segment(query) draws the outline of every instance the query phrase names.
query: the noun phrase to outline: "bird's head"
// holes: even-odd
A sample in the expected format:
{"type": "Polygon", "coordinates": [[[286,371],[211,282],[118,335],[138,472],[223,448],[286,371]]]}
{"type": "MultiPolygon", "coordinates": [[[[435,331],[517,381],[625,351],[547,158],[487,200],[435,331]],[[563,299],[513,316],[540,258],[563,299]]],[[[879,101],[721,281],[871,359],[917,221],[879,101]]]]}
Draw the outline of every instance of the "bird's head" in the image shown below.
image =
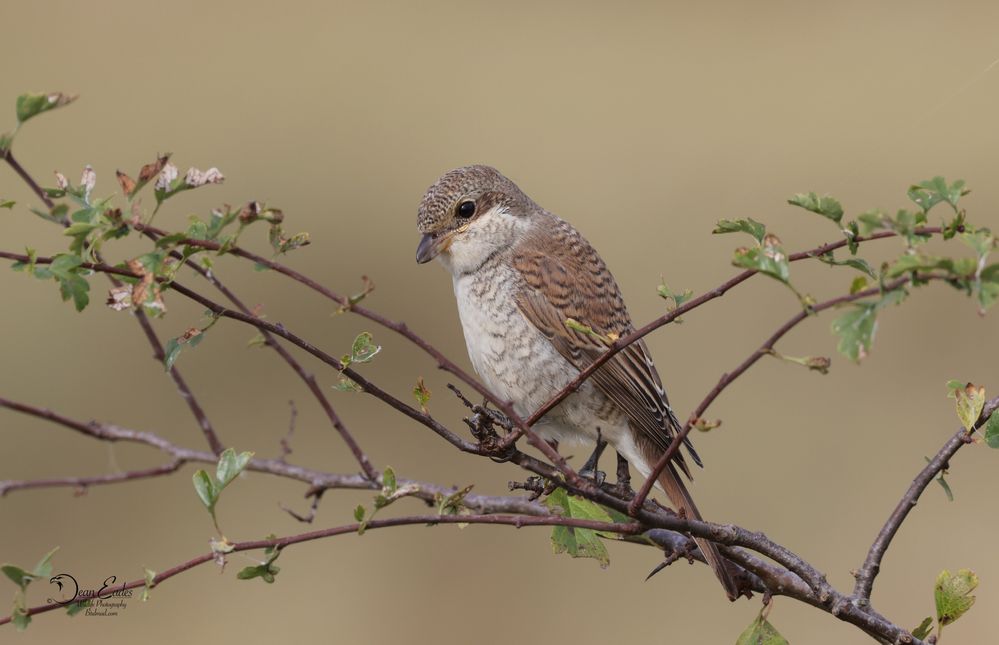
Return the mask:
{"type": "Polygon", "coordinates": [[[529,216],[539,209],[515,184],[493,168],[481,164],[454,169],[444,174],[426,191],[418,210],[417,225],[422,237],[417,250],[416,259],[418,263],[425,263],[436,257],[453,272],[461,273],[476,267],[497,250],[511,245],[528,225],[529,216]]]}

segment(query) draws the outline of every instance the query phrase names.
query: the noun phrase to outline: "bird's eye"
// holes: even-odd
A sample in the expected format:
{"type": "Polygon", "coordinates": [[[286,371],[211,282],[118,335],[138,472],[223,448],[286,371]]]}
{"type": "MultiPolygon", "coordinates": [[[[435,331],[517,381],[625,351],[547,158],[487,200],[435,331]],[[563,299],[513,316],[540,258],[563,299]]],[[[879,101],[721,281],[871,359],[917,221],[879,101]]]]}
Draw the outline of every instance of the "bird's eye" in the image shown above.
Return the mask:
{"type": "Polygon", "coordinates": [[[457,216],[464,218],[468,218],[472,216],[475,212],[475,203],[471,201],[465,201],[460,204],[457,211],[457,216]]]}

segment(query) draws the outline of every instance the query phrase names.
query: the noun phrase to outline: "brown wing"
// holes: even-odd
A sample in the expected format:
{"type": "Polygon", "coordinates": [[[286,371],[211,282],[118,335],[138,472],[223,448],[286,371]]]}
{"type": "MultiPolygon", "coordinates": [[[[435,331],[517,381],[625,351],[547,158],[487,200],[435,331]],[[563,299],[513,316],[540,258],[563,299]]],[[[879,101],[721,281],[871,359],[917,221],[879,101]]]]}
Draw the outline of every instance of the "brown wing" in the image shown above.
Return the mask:
{"type": "MultiPolygon", "coordinates": [[[[524,287],[518,294],[517,303],[526,318],[551,340],[559,353],[578,369],[582,370],[606,350],[606,344],[592,335],[568,328],[565,321],[571,317],[604,336],[615,334],[622,338],[634,329],[617,285],[603,261],[585,239],[567,223],[550,215],[551,219],[544,227],[521,242],[513,255],[514,267],[523,275],[524,287]]],[[[661,452],[666,450],[679,426],[644,342],[638,341],[621,351],[592,375],[591,380],[610,399],[626,413],[634,428],[661,452]]],[[[689,476],[689,471],[682,456],[677,452],[676,463],[689,476]]],[[[701,464],[689,443],[685,442],[695,462],[701,464]]]]}

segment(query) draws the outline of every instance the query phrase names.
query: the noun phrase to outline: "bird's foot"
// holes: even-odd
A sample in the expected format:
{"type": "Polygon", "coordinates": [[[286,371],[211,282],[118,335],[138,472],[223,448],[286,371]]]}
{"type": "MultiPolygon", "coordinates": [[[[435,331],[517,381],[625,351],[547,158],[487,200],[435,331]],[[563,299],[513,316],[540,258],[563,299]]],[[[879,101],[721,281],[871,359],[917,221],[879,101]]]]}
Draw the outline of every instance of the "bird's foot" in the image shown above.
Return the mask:
{"type": "Polygon", "coordinates": [[[517,453],[516,445],[502,446],[500,437],[495,431],[492,418],[480,412],[476,412],[471,418],[464,419],[483,451],[493,462],[502,463],[508,461],[517,453]]]}
{"type": "Polygon", "coordinates": [[[530,492],[529,500],[534,501],[538,499],[543,495],[547,496],[555,490],[556,484],[550,480],[539,476],[532,476],[523,482],[509,481],[509,490],[524,490],[530,492]]]}
{"type": "Polygon", "coordinates": [[[629,500],[634,498],[635,492],[632,488],[628,461],[619,454],[617,454],[617,465],[616,472],[617,482],[614,484],[600,482],[604,490],[622,499],[629,500]]]}
{"type": "MultiPolygon", "coordinates": [[[[603,440],[599,427],[597,430],[597,437],[595,447],[592,453],[579,471],[579,474],[583,476],[591,476],[585,473],[591,474],[599,472],[597,469],[601,455],[607,446],[607,442],[603,440]]],[[[602,483],[605,476],[603,476],[598,483],[602,483]]]]}
{"type": "Polygon", "coordinates": [[[606,479],[606,473],[602,471],[584,468],[577,473],[583,478],[589,479],[595,483],[599,487],[603,487],[606,479]]]}

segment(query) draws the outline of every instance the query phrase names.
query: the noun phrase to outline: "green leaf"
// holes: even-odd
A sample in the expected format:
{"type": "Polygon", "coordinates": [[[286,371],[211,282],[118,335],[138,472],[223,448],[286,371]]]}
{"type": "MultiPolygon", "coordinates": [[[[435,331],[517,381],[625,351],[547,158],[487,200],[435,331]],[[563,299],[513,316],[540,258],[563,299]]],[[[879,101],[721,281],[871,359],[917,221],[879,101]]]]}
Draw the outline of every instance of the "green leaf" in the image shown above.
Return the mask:
{"type": "MultiPolygon", "coordinates": [[[[473,485],[469,485],[446,496],[440,493],[435,494],[435,501],[437,505],[437,510],[440,515],[460,515],[468,511],[463,506],[465,498],[473,488],[473,485]]],[[[460,529],[465,525],[459,524],[460,529]]]]}
{"type": "Polygon", "coordinates": [[[68,95],[60,92],[52,93],[30,93],[19,96],[16,101],[16,114],[19,123],[23,123],[44,112],[64,106],[76,100],[77,95],[68,95]]]}
{"type": "Polygon", "coordinates": [[[333,386],[337,391],[346,392],[358,392],[363,391],[363,388],[357,383],[348,377],[341,375],[338,382],[333,386]]]}
{"type": "Polygon", "coordinates": [[[780,240],[774,234],[767,234],[763,239],[761,246],[750,248],[743,247],[736,249],[733,264],[739,267],[755,270],[768,275],[786,284],[789,279],[789,264],[787,256],[782,249],[780,240]]]}
{"type": "Polygon", "coordinates": [[[823,255],[816,256],[820,261],[831,266],[848,266],[864,273],[873,279],[877,279],[877,274],[870,266],[867,261],[861,258],[849,258],[845,260],[836,260],[831,252],[823,255]]]}
{"type": "MultiPolygon", "coordinates": [[[[563,526],[555,526],[551,538],[554,553],[568,553],[571,557],[596,559],[602,568],[606,568],[610,563],[608,551],[595,530],[563,526]]],[[[612,522],[609,514],[603,508],[588,500],[567,495],[564,489],[558,488],[545,500],[545,504],[551,508],[560,508],[564,517],[612,522]]]]}
{"type": "Polygon", "coordinates": [[[831,359],[827,357],[817,356],[810,356],[800,357],[785,355],[779,353],[771,349],[770,354],[782,360],[804,366],[813,371],[816,371],[823,375],[827,374],[831,366],[831,359]]]}
{"type": "Polygon", "coordinates": [[[832,322],[831,327],[832,332],[840,337],[837,347],[838,352],[855,362],[859,362],[869,354],[874,339],[877,326],[877,312],[889,304],[897,304],[905,295],[904,290],[898,289],[887,293],[879,301],[856,303],[832,322]]]}
{"type": "Polygon", "coordinates": [[[383,491],[387,494],[394,493],[397,489],[397,480],[393,469],[387,466],[384,470],[382,475],[383,485],[383,491]]]}
{"type": "Polygon", "coordinates": [[[0,199],[0,208],[12,209],[16,202],[12,200],[8,200],[0,199]]]}
{"type": "Polygon", "coordinates": [[[890,222],[890,218],[882,211],[878,209],[867,211],[858,216],[857,220],[859,223],[859,229],[862,234],[866,236],[879,229],[887,228],[890,222]]]}
{"type": "Polygon", "coordinates": [[[72,274],[66,277],[59,278],[60,290],[63,301],[66,301],[72,298],[76,311],[83,311],[89,303],[89,284],[86,279],[77,274],[72,274]]]}
{"type": "MultiPolygon", "coordinates": [[[[657,294],[667,302],[666,308],[669,312],[673,311],[691,298],[694,292],[688,288],[681,293],[674,293],[667,284],[663,278],[657,289],[657,294]]],[[[681,319],[677,318],[674,322],[681,323],[681,319]]]]}
{"type": "Polygon", "coordinates": [[[992,233],[987,229],[980,229],[973,231],[966,231],[960,234],[959,239],[966,245],[973,250],[979,258],[985,258],[995,247],[996,239],[992,233]]]}
{"type": "Polygon", "coordinates": [[[868,285],[867,279],[863,276],[857,276],[851,283],[849,291],[850,295],[854,295],[866,289],[868,285]]]}
{"type": "Polygon", "coordinates": [[[834,198],[827,196],[819,196],[814,192],[810,192],[806,194],[797,194],[788,200],[788,203],[821,215],[839,224],[843,216],[843,210],[841,204],[834,198]]]}
{"type": "Polygon", "coordinates": [[[358,505],[354,510],[354,517],[357,522],[362,522],[364,519],[366,511],[363,505],[358,505]]]}
{"type": "Polygon", "coordinates": [[[381,347],[372,343],[373,338],[370,332],[361,332],[355,339],[352,346],[351,355],[351,362],[364,363],[368,362],[377,354],[381,351],[381,347]]]}
{"type": "Polygon", "coordinates": [[[216,476],[220,489],[225,487],[242,471],[252,458],[254,454],[253,452],[242,452],[238,456],[232,448],[226,448],[220,456],[217,467],[216,476]]]}
{"type": "Polygon", "coordinates": [[[907,254],[900,257],[886,272],[886,277],[890,278],[894,278],[911,271],[928,271],[939,269],[949,273],[955,273],[955,267],[953,259],[930,256],[919,254],[907,254]]]}
{"type": "Polygon", "coordinates": [[[183,345],[179,343],[177,338],[172,338],[168,340],[164,349],[164,366],[167,371],[171,370],[175,362],[179,356],[183,348],[183,345]]]}
{"type": "Polygon", "coordinates": [[[975,596],[970,595],[978,585],[978,577],[969,569],[960,569],[956,574],[952,574],[947,570],[942,571],[938,577],[935,586],[935,595],[937,619],[941,626],[953,623],[969,610],[976,600],[975,596]]]}
{"type": "Polygon", "coordinates": [[[34,578],[32,574],[15,565],[5,564],[0,566],[0,570],[23,591],[34,578]]]}
{"type": "Polygon", "coordinates": [[[205,470],[198,470],[193,476],[193,484],[198,495],[205,507],[213,514],[215,505],[218,499],[219,491],[214,480],[208,474],[205,470]]]}
{"type": "Polygon", "coordinates": [[[764,614],[767,611],[765,607],[760,613],[739,637],[737,641],[736,645],[788,645],[788,641],[782,637],[776,629],[769,622],[764,614]]]}
{"type": "Polygon", "coordinates": [[[858,362],[867,356],[870,350],[876,328],[876,317],[877,307],[873,304],[864,304],[851,309],[833,321],[831,328],[834,334],[841,336],[836,350],[854,362],[858,362]]]}
{"type": "Polygon", "coordinates": [[[752,235],[761,244],[766,233],[766,229],[764,225],[750,218],[745,219],[731,220],[724,219],[719,221],[712,233],[717,234],[736,232],[744,232],[752,235]]]}
{"type": "Polygon", "coordinates": [[[17,607],[16,606],[12,614],[12,622],[18,632],[22,632],[27,628],[31,621],[31,616],[27,614],[26,609],[17,607]]]}
{"type": "MultiPolygon", "coordinates": [[[[269,584],[272,584],[275,580],[275,576],[280,572],[280,568],[272,563],[280,556],[281,550],[274,546],[264,549],[265,559],[260,565],[246,567],[237,573],[237,578],[245,580],[259,577],[269,584]]],[[[266,538],[272,540],[276,537],[272,534],[266,538]]]]}
{"type": "Polygon", "coordinates": [[[992,448],[999,448],[999,411],[994,411],[990,416],[982,428],[985,440],[988,446],[992,448]]]}
{"type": "Polygon", "coordinates": [[[980,416],[985,403],[985,392],[984,387],[978,387],[971,383],[967,383],[963,387],[953,389],[951,393],[956,400],[956,408],[959,419],[968,433],[972,432],[975,424],[980,416]]]}
{"type": "Polygon", "coordinates": [[[67,277],[73,274],[71,272],[82,264],[83,260],[80,256],[72,254],[57,254],[49,266],[52,273],[58,277],[67,277]]]}
{"type": "Polygon", "coordinates": [[[910,187],[907,193],[910,199],[914,202],[926,213],[940,202],[947,202],[956,210],[959,198],[971,191],[964,188],[965,184],[964,180],[958,180],[949,185],[943,177],[936,176],[932,179],[924,181],[910,187]]]}
{"type": "Polygon", "coordinates": [[[60,548],[57,546],[44,555],[38,563],[37,563],[32,571],[32,575],[38,578],[47,578],[51,576],[52,572],[52,567],[51,560],[54,555],[60,548]]]}
{"type": "Polygon", "coordinates": [[[852,221],[842,230],[847,240],[849,252],[855,256],[859,249],[859,243],[858,239],[860,235],[859,227],[857,221],[852,221]]]}
{"type": "Polygon", "coordinates": [[[78,600],[70,603],[67,607],[67,615],[71,617],[76,615],[84,609],[90,606],[92,601],[89,599],[85,600],[78,600]]]}
{"type": "Polygon", "coordinates": [[[954,502],[954,496],[952,491],[948,483],[945,478],[944,472],[941,472],[935,481],[937,481],[943,489],[946,496],[950,502],[954,502]]]}
{"type": "Polygon", "coordinates": [[[153,570],[144,567],[144,578],[145,584],[140,599],[143,602],[147,602],[150,596],[149,592],[155,585],[155,578],[157,573],[153,570]]]}
{"type": "Polygon", "coordinates": [[[424,382],[423,377],[419,377],[414,387],[412,392],[424,414],[429,414],[428,404],[431,397],[431,391],[426,386],[424,382]]]}
{"type": "Polygon", "coordinates": [[[933,621],[932,617],[926,617],[920,624],[919,626],[912,630],[911,634],[916,638],[922,640],[926,638],[932,632],[933,621]]]}

